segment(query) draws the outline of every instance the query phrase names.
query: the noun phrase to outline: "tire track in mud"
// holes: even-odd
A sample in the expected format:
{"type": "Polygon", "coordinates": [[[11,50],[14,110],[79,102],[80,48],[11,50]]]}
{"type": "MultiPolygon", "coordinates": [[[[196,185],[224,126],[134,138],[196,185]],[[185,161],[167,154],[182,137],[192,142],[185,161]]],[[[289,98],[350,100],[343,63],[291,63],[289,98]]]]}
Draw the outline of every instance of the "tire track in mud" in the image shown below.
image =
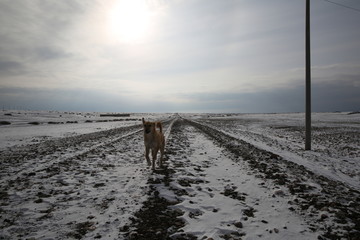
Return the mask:
{"type": "Polygon", "coordinates": [[[319,229],[325,233],[318,239],[339,239],[343,238],[350,239],[359,239],[360,231],[360,192],[344,184],[314,173],[302,166],[287,160],[274,153],[258,148],[251,144],[228,135],[216,129],[198,122],[187,120],[188,123],[204,132],[219,143],[223,147],[227,149],[236,156],[240,157],[247,162],[258,177],[271,180],[279,186],[286,187],[287,192],[294,197],[290,202],[293,206],[291,209],[308,218],[309,224],[313,230],[319,229]]]}
{"type": "MultiPolygon", "coordinates": [[[[146,199],[146,194],[148,190],[147,181],[151,173],[145,162],[142,129],[141,125],[104,131],[96,138],[97,133],[87,134],[75,137],[52,141],[36,145],[45,147],[39,155],[27,153],[25,148],[2,157],[7,164],[6,169],[2,168],[0,172],[1,176],[0,209],[1,214],[0,223],[1,234],[0,239],[29,238],[39,239],[44,238],[62,239],[101,238],[117,239],[121,226],[125,225],[133,212],[137,210],[146,199]],[[28,159],[21,159],[23,155],[32,157],[28,159]]],[[[165,122],[164,128],[169,127],[169,122],[165,122]]],[[[35,146],[29,146],[28,151],[32,150],[35,146]]]]}
{"type": "MultiPolygon", "coordinates": [[[[165,154],[163,169],[158,169],[154,171],[148,181],[149,191],[147,192],[148,198],[143,204],[142,208],[134,214],[133,218],[130,218],[131,222],[120,229],[121,234],[119,235],[120,239],[135,239],[139,240],[164,239],[169,239],[169,236],[174,233],[180,228],[184,226],[184,221],[178,218],[183,212],[172,209],[171,207],[178,203],[181,199],[174,198],[170,200],[163,198],[160,194],[161,189],[157,189],[161,186],[170,187],[170,184],[173,180],[174,168],[169,167],[170,159],[177,151],[182,151],[176,145],[185,143],[178,137],[180,125],[178,119],[171,123],[171,133],[170,131],[165,134],[166,139],[165,154]]],[[[175,191],[174,189],[169,191],[175,191]]]]}
{"type": "Polygon", "coordinates": [[[359,169],[355,166],[358,158],[357,148],[360,144],[358,128],[322,127],[314,127],[314,146],[313,151],[303,151],[304,135],[304,131],[303,127],[287,125],[278,125],[269,123],[266,128],[255,129],[255,127],[242,119],[202,119],[199,123],[209,126],[211,128],[219,129],[227,135],[233,136],[236,138],[244,140],[256,146],[258,144],[263,147],[278,150],[269,150],[279,152],[294,162],[300,161],[303,166],[318,175],[322,175],[332,180],[343,182],[356,190],[360,191],[360,185],[356,180],[360,173],[359,169]],[[334,135],[336,135],[336,140],[334,140],[334,135]],[[348,151],[343,151],[345,147],[348,151]]]}
{"type": "Polygon", "coordinates": [[[165,169],[155,172],[149,180],[150,188],[148,193],[149,197],[140,210],[135,214],[131,224],[123,228],[126,239],[240,239],[244,236],[255,237],[265,237],[266,239],[291,238],[295,236],[301,236],[294,239],[314,239],[314,235],[304,222],[294,213],[282,205],[289,205],[285,200],[281,200],[280,196],[273,197],[274,192],[272,186],[260,179],[248,174],[246,167],[235,162],[226,155],[232,154],[225,149],[215,145],[213,140],[183,120],[179,120],[174,125],[166,150],[168,161],[165,169]],[[268,213],[269,209],[275,209],[277,216],[273,216],[268,213]],[[297,223],[296,230],[289,222],[297,223]],[[278,215],[287,216],[279,219],[278,215]]]}
{"type": "Polygon", "coordinates": [[[246,142],[234,138],[214,129],[189,120],[178,120],[174,125],[170,138],[167,143],[166,150],[167,164],[163,170],[154,172],[148,182],[149,186],[148,199],[140,210],[135,213],[132,223],[123,227],[121,236],[130,239],[241,239],[245,236],[256,238],[277,239],[281,238],[288,239],[356,239],[359,235],[359,193],[336,182],[315,175],[304,168],[286,160],[275,154],[258,148],[246,142]],[[227,205],[234,206],[230,210],[225,207],[227,205]],[[233,212],[237,212],[238,216],[234,218],[233,212]]]}

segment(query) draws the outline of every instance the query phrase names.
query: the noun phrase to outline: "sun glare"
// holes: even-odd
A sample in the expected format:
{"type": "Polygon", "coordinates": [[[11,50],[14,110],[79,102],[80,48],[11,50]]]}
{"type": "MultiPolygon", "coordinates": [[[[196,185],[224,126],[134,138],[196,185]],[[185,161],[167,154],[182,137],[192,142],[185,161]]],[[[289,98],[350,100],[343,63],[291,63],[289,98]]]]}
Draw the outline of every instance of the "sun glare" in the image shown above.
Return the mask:
{"type": "Polygon", "coordinates": [[[119,0],[113,7],[110,12],[109,17],[109,29],[111,37],[116,41],[119,41],[123,43],[135,43],[140,41],[144,41],[148,35],[150,31],[151,11],[145,0],[119,0]]]}

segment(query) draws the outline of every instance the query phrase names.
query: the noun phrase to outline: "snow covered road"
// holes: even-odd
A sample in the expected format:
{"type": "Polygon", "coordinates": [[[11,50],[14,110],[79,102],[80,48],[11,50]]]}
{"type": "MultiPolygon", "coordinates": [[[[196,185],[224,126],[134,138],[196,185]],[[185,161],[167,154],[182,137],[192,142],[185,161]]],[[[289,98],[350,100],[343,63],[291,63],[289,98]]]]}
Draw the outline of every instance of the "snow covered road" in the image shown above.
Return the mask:
{"type": "MultiPolygon", "coordinates": [[[[253,239],[315,239],[317,234],[310,231],[303,218],[289,210],[288,197],[284,197],[280,189],[273,184],[253,175],[245,161],[233,161],[232,156],[224,149],[218,146],[207,136],[192,126],[184,125],[182,130],[183,138],[189,143],[188,152],[178,154],[170,164],[175,165],[174,182],[169,186],[183,190],[187,193],[180,197],[182,201],[174,207],[184,212],[182,218],[186,224],[182,229],[185,233],[195,236],[199,239],[213,238],[236,239],[244,238],[253,239]],[[274,196],[277,190],[278,194],[274,196]]],[[[181,232],[176,235],[181,237],[181,232]]]]}
{"type": "Polygon", "coordinates": [[[213,128],[194,122],[186,120],[179,120],[174,125],[167,147],[168,166],[162,171],[158,171],[151,177],[150,185],[149,198],[141,209],[136,213],[132,223],[126,227],[125,236],[131,239],[316,239],[339,238],[356,239],[359,211],[357,203],[359,198],[359,193],[328,179],[320,177],[293,163],[287,161],[276,154],[259,149],[252,145],[224,134],[213,128]]]}
{"type": "Polygon", "coordinates": [[[275,148],[266,147],[232,133],[237,120],[229,125],[229,121],[220,119],[212,122],[208,119],[174,116],[162,116],[157,119],[169,119],[163,122],[166,139],[165,168],[152,171],[147,167],[144,155],[142,127],[139,123],[83,134],[44,140],[37,143],[2,149],[0,159],[0,239],[208,239],[358,239],[360,228],[360,193],[350,185],[331,177],[324,176],[289,159],[275,148]]]}

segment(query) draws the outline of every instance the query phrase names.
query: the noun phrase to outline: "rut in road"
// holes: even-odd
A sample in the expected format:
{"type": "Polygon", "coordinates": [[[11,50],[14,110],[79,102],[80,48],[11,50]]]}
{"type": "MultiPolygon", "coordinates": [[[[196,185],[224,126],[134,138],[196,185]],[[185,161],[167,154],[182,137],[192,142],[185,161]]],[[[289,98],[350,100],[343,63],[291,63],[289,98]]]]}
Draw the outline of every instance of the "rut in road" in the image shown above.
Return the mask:
{"type": "Polygon", "coordinates": [[[304,216],[314,232],[318,230],[324,232],[319,238],[339,239],[343,238],[348,239],[358,239],[360,232],[360,207],[359,202],[360,196],[360,192],[344,183],[327,178],[323,175],[319,175],[304,167],[288,160],[274,153],[259,148],[247,142],[229,135],[213,127],[198,122],[188,121],[188,123],[210,136],[219,144],[228,150],[234,155],[240,157],[248,163],[252,171],[256,176],[272,181],[279,187],[286,190],[287,194],[292,196],[289,202],[293,205],[291,209],[304,216]]]}
{"type": "Polygon", "coordinates": [[[45,141],[37,144],[32,144],[23,146],[19,146],[6,150],[0,151],[0,161],[2,165],[0,174],[2,173],[11,175],[20,173],[25,174],[29,166],[30,166],[41,161],[43,167],[48,164],[55,163],[55,160],[59,161],[79,155],[108,143],[110,143],[125,137],[125,136],[133,134],[142,130],[141,125],[135,125],[133,126],[118,128],[80,135],[45,141]]]}
{"type": "Polygon", "coordinates": [[[289,209],[288,199],[277,191],[277,187],[270,181],[255,177],[246,162],[233,160],[235,156],[225,149],[215,144],[213,140],[200,131],[183,120],[179,120],[174,125],[167,146],[166,154],[168,158],[167,166],[164,170],[155,172],[149,180],[150,187],[148,199],[140,210],[136,213],[132,223],[123,229],[124,235],[130,239],[225,239],[241,239],[242,237],[274,239],[317,239],[317,234],[310,230],[303,218],[289,209]]]}
{"type": "MultiPolygon", "coordinates": [[[[1,239],[22,238],[30,238],[41,239],[45,238],[62,239],[100,238],[117,239],[120,229],[147,198],[146,193],[148,189],[147,181],[152,171],[147,167],[144,156],[143,135],[141,125],[119,129],[115,129],[100,133],[96,138],[96,133],[83,135],[75,137],[46,142],[38,145],[42,147],[40,155],[32,153],[23,148],[18,152],[11,153],[6,160],[6,168],[1,168],[0,219],[1,239]],[[23,155],[32,157],[22,159],[23,155]],[[16,158],[20,159],[12,162],[16,158]]],[[[169,128],[169,123],[165,123],[164,129],[169,128]]],[[[27,150],[32,151],[33,145],[27,150]]]]}

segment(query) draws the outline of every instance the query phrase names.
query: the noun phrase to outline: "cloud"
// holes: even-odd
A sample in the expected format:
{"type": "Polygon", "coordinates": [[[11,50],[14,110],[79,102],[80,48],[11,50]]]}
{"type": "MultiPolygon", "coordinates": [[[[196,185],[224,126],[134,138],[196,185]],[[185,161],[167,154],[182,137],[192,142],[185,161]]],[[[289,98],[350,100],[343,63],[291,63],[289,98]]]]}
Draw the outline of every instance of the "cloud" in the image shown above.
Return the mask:
{"type": "Polygon", "coordinates": [[[61,110],[84,111],[132,111],[134,106],[131,102],[131,99],[126,99],[120,96],[113,94],[111,95],[107,93],[99,91],[95,91],[90,89],[65,89],[25,88],[16,87],[18,88],[0,88],[0,101],[3,106],[1,107],[10,108],[19,108],[40,110],[44,109],[51,110],[61,110]]]}
{"type": "MultiPolygon", "coordinates": [[[[235,112],[258,113],[281,112],[305,112],[305,87],[303,83],[295,86],[278,87],[270,89],[263,89],[259,91],[251,92],[191,92],[182,94],[180,97],[188,100],[184,102],[183,109],[191,109],[192,112],[235,112]]],[[[331,81],[327,82],[319,81],[320,82],[313,81],[312,86],[312,108],[313,112],[338,111],[358,111],[360,108],[360,97],[358,93],[360,92],[360,75],[351,75],[336,81],[331,81]]]]}
{"type": "Polygon", "coordinates": [[[55,47],[49,47],[43,46],[45,47],[39,47],[34,49],[35,54],[38,59],[42,61],[44,61],[56,59],[68,58],[72,56],[72,54],[68,53],[65,51],[58,49],[55,47]]]}
{"type": "MultiPolygon", "coordinates": [[[[299,85],[294,87],[283,87],[253,92],[188,92],[178,93],[171,96],[167,95],[142,98],[133,95],[126,92],[118,92],[114,91],[110,93],[106,91],[90,89],[56,89],[22,88],[0,88],[0,101],[3,105],[2,107],[9,108],[19,106],[28,109],[70,110],[75,111],[106,111],[129,112],[230,112],[253,113],[290,112],[304,112],[305,108],[305,89],[304,85],[299,85]]],[[[337,111],[358,111],[360,108],[360,97],[358,93],[360,92],[359,76],[348,76],[348,78],[337,81],[312,83],[312,112],[337,111]]]]}
{"type": "Polygon", "coordinates": [[[0,1],[0,36],[1,40],[0,47],[0,75],[8,77],[0,79],[2,85],[7,84],[13,85],[17,82],[21,84],[20,77],[22,77],[22,82],[26,82],[34,76],[42,75],[46,72],[51,73],[46,76],[51,80],[51,76],[57,75],[56,70],[66,67],[63,60],[68,59],[70,62],[74,56],[68,49],[68,44],[71,37],[68,33],[71,32],[74,23],[84,12],[85,6],[81,5],[79,1],[57,1],[53,2],[36,0],[32,1],[0,1]],[[18,80],[7,78],[11,75],[16,76],[18,80]]]}
{"type": "Polygon", "coordinates": [[[15,61],[1,61],[1,58],[0,60],[0,77],[5,77],[22,74],[26,72],[25,67],[22,63],[15,61]]]}
{"type": "MultiPolygon", "coordinates": [[[[67,108],[83,105],[84,109],[119,109],[118,102],[123,102],[122,108],[131,111],[210,111],[268,112],[281,111],[303,111],[304,53],[304,3],[298,2],[275,0],[271,4],[264,0],[254,1],[219,1],[215,0],[197,1],[174,0],[170,1],[156,0],[148,1],[152,10],[152,33],[149,38],[142,41],[126,44],[109,34],[108,15],[116,1],[112,0],[102,1],[98,0],[80,1],[67,0],[51,2],[39,0],[29,1],[0,1],[0,75],[1,99],[8,104],[15,102],[35,106],[67,108]]],[[[326,4],[320,1],[314,3],[313,66],[312,70],[314,90],[322,96],[314,107],[320,111],[320,107],[329,108],[325,103],[337,99],[346,99],[345,90],[351,91],[351,87],[340,88],[345,80],[359,86],[357,76],[360,76],[359,32],[353,29],[355,16],[347,16],[336,8],[328,9],[326,4]],[[339,95],[330,89],[338,87],[339,95]]],[[[357,99],[354,95],[348,106],[357,99]]]]}
{"type": "Polygon", "coordinates": [[[350,75],[346,76],[338,76],[342,78],[338,81],[323,82],[314,84],[312,93],[313,99],[313,107],[314,111],[356,111],[360,110],[360,94],[359,96],[360,88],[360,75],[350,75]]]}

